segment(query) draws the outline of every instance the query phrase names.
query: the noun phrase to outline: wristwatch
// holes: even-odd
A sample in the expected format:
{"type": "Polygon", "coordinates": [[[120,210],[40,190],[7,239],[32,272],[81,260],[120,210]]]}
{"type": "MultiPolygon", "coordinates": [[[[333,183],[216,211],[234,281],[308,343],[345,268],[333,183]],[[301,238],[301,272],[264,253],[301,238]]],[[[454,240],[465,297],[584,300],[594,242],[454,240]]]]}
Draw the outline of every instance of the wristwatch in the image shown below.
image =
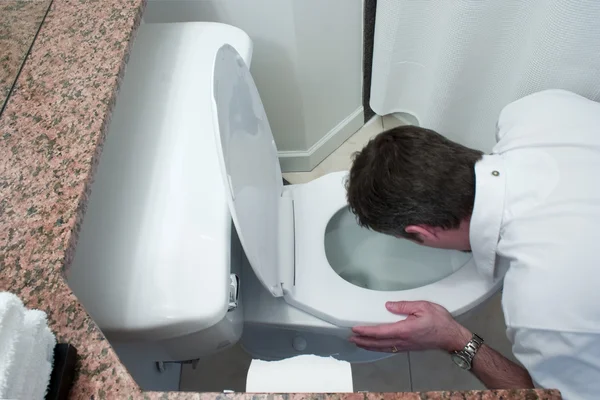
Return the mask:
{"type": "Polygon", "coordinates": [[[461,351],[454,351],[451,355],[452,361],[458,366],[463,369],[467,370],[471,369],[473,360],[476,354],[479,349],[483,344],[484,340],[476,334],[473,334],[472,338],[461,351]]]}

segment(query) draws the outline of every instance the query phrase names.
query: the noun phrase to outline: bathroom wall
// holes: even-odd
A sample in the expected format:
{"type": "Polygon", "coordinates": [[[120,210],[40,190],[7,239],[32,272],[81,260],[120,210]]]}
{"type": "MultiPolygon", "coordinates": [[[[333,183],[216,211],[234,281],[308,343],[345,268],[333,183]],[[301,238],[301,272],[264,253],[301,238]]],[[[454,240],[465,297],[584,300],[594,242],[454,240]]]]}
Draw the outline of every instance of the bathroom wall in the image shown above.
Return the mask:
{"type": "Polygon", "coordinates": [[[281,165],[284,171],[307,171],[313,168],[363,125],[364,119],[362,103],[363,17],[363,0],[149,0],[144,18],[145,22],[213,21],[226,23],[239,27],[247,32],[254,42],[254,53],[251,70],[261,95],[280,154],[281,165]]]}

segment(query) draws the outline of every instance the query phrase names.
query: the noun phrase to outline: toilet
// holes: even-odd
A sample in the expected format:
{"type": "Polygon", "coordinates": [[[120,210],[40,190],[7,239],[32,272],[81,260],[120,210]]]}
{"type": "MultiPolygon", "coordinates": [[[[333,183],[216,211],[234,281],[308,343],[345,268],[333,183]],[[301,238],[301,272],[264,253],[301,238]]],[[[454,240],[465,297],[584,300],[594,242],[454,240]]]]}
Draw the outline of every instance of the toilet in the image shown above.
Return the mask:
{"type": "Polygon", "coordinates": [[[306,184],[284,186],[274,139],[259,95],[249,70],[253,51],[250,37],[236,27],[215,23],[142,24],[131,53],[91,193],[72,264],[66,278],[73,291],[110,341],[144,346],[156,361],[186,361],[217,353],[239,342],[255,359],[276,360],[303,354],[330,356],[352,362],[369,362],[391,355],[359,349],[347,341],[354,325],[389,323],[403,318],[388,312],[383,305],[389,300],[428,300],[445,306],[456,318],[477,308],[501,288],[502,280],[489,281],[478,274],[470,253],[427,248],[359,227],[347,207],[345,188],[346,172],[331,173],[306,184]]]}

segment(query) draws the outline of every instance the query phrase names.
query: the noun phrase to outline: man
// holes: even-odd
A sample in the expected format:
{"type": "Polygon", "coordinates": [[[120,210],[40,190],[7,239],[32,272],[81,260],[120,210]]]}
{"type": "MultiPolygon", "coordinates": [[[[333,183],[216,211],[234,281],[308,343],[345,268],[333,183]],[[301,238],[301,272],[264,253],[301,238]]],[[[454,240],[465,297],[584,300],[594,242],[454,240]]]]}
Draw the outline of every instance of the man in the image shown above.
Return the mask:
{"type": "Polygon", "coordinates": [[[566,91],[550,90],[530,95],[508,105],[501,112],[497,126],[497,144],[489,156],[448,140],[433,131],[411,126],[399,127],[378,135],[356,156],[347,183],[349,205],[362,226],[432,247],[471,251],[479,272],[487,277],[505,273],[502,301],[509,339],[513,345],[513,353],[526,369],[510,361],[486,345],[459,323],[441,306],[426,302],[390,302],[386,306],[390,312],[408,317],[397,323],[371,327],[356,327],[351,341],[363,348],[375,351],[406,351],[439,349],[452,353],[453,360],[461,367],[469,369],[489,388],[558,388],[565,399],[590,399],[600,397],[600,164],[600,104],[566,91]]]}

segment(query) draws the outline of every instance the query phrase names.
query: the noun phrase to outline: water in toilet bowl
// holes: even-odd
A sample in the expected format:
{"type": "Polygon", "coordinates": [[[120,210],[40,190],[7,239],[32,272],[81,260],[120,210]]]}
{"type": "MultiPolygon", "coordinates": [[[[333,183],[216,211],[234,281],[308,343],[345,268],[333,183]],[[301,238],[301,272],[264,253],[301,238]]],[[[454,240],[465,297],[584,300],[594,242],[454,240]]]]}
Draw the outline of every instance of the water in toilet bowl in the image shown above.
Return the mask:
{"type": "Polygon", "coordinates": [[[371,231],[358,225],[354,216],[348,209],[344,208],[335,214],[328,224],[325,235],[325,251],[330,265],[343,279],[357,286],[369,289],[383,291],[391,291],[406,290],[427,285],[451,275],[467,263],[471,259],[471,254],[458,251],[429,248],[415,244],[409,241],[371,231]]]}

